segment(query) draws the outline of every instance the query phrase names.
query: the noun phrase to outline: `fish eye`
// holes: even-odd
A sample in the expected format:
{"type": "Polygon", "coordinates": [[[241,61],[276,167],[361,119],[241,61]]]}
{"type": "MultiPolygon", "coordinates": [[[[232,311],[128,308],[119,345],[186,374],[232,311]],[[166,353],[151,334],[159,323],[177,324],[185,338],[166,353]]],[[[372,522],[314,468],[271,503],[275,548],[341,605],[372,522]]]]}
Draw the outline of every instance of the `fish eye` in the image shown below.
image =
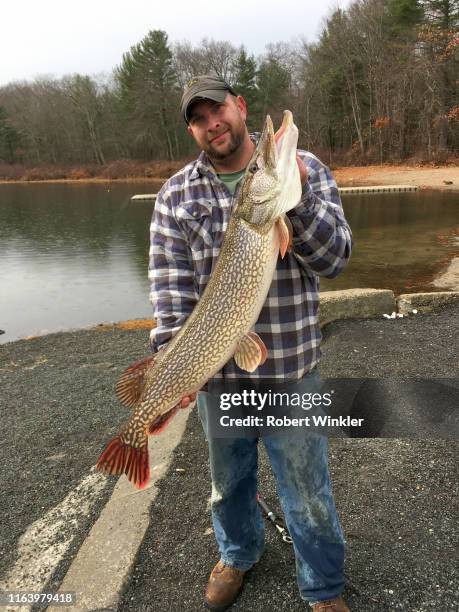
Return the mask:
{"type": "Polygon", "coordinates": [[[253,163],[249,168],[249,172],[253,174],[255,174],[258,170],[258,165],[255,163],[253,163]]]}

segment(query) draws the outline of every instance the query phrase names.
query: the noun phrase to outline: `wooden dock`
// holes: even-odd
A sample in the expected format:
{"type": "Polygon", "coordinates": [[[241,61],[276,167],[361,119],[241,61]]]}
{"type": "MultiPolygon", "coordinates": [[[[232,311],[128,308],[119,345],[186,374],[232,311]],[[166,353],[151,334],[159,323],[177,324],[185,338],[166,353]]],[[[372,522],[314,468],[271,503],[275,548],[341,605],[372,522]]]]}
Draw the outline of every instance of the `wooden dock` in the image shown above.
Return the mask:
{"type": "MultiPolygon", "coordinates": [[[[360,186],[339,188],[340,194],[361,194],[370,193],[401,192],[412,192],[417,191],[418,187],[414,185],[379,185],[377,186],[360,186]]],[[[138,194],[131,197],[132,201],[143,200],[152,201],[156,199],[157,194],[138,194]]]]}
{"type": "Polygon", "coordinates": [[[353,194],[374,193],[397,192],[410,192],[417,191],[418,187],[414,185],[380,185],[376,186],[363,186],[347,187],[339,188],[340,194],[353,194]]]}
{"type": "Polygon", "coordinates": [[[134,201],[139,200],[155,200],[157,196],[157,194],[136,194],[138,195],[133,195],[130,199],[134,201]]]}

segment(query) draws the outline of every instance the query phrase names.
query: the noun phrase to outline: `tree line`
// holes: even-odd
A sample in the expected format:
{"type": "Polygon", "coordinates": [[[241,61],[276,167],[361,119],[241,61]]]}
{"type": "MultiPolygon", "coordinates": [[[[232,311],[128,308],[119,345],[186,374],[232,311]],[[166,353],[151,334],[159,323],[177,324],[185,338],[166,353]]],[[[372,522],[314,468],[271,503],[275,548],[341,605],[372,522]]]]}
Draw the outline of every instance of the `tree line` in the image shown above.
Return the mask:
{"type": "Polygon", "coordinates": [[[459,0],[356,0],[346,10],[336,9],[328,17],[317,42],[276,43],[267,45],[263,54],[255,56],[229,42],[205,39],[198,45],[169,41],[167,32],[152,29],[142,40],[123,55],[121,62],[110,75],[91,76],[75,74],[61,78],[38,78],[31,82],[13,82],[0,88],[0,160],[9,164],[104,164],[115,159],[185,159],[193,152],[193,144],[186,132],[179,108],[181,93],[186,82],[196,74],[213,73],[224,78],[246,99],[249,109],[249,130],[260,130],[265,114],[270,113],[277,125],[285,108],[291,108],[300,131],[300,145],[320,155],[329,163],[395,162],[408,158],[442,161],[457,152],[459,132],[458,70],[459,64],[459,0]]]}

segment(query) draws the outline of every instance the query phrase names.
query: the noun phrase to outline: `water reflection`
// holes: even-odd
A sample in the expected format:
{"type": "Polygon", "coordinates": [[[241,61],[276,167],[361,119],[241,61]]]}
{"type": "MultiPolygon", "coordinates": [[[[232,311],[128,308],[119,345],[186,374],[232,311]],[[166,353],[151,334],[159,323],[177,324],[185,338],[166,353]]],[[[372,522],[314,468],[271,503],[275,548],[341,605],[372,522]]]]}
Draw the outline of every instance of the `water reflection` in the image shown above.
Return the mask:
{"type": "Polygon", "coordinates": [[[0,328],[8,332],[0,337],[1,342],[45,331],[54,331],[98,323],[151,315],[146,274],[148,258],[148,233],[152,207],[152,202],[130,202],[130,196],[141,191],[151,191],[159,187],[149,184],[98,185],[22,185],[0,186],[0,254],[2,265],[2,291],[0,299],[0,328]]]}
{"type": "Polygon", "coordinates": [[[458,254],[457,234],[458,216],[458,195],[453,193],[421,191],[417,193],[399,193],[352,195],[343,198],[343,206],[352,229],[355,243],[351,263],[342,275],[331,281],[324,278],[321,282],[321,290],[329,290],[360,287],[391,289],[398,294],[405,292],[435,291],[432,281],[445,270],[453,257],[458,254]]]}
{"type": "MultiPolygon", "coordinates": [[[[0,250],[1,272],[0,325],[7,333],[0,338],[2,342],[37,333],[79,327],[105,321],[150,316],[152,311],[148,301],[147,263],[148,259],[148,233],[152,203],[147,201],[129,202],[132,194],[158,191],[159,186],[151,183],[109,184],[0,185],[0,250]]],[[[322,290],[358,287],[390,288],[399,293],[405,291],[435,290],[431,283],[458,252],[453,229],[457,221],[457,197],[454,193],[416,193],[349,196],[344,199],[344,206],[356,240],[350,267],[339,277],[331,281],[324,278],[321,283],[322,290]]]]}

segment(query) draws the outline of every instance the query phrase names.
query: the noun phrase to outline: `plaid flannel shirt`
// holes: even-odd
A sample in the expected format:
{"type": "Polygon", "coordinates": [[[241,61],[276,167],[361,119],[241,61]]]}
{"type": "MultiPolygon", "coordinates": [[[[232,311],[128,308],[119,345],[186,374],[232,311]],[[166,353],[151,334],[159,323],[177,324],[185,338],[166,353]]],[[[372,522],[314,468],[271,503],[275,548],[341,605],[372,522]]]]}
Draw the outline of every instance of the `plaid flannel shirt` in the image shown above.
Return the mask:
{"type": "MultiPolygon", "coordinates": [[[[253,330],[263,339],[268,351],[268,360],[252,374],[241,371],[232,358],[215,377],[219,378],[278,378],[298,380],[319,363],[321,335],[317,315],[319,300],[319,276],[333,278],[343,270],[350,256],[352,243],[351,232],[344,215],[337,186],[328,168],[314,154],[299,150],[298,154],[308,167],[308,179],[297,207],[288,213],[293,227],[293,248],[283,259],[279,258],[268,296],[253,330]]],[[[149,272],[151,287],[150,300],[153,305],[157,327],[151,331],[150,340],[153,352],[158,351],[178,332],[192,311],[208,282],[220,250],[233,206],[239,190],[232,196],[227,188],[218,178],[206,155],[203,151],[199,157],[170,178],[158,193],[152,218],[149,272]]],[[[258,135],[251,135],[256,143],[258,135]]]]}

